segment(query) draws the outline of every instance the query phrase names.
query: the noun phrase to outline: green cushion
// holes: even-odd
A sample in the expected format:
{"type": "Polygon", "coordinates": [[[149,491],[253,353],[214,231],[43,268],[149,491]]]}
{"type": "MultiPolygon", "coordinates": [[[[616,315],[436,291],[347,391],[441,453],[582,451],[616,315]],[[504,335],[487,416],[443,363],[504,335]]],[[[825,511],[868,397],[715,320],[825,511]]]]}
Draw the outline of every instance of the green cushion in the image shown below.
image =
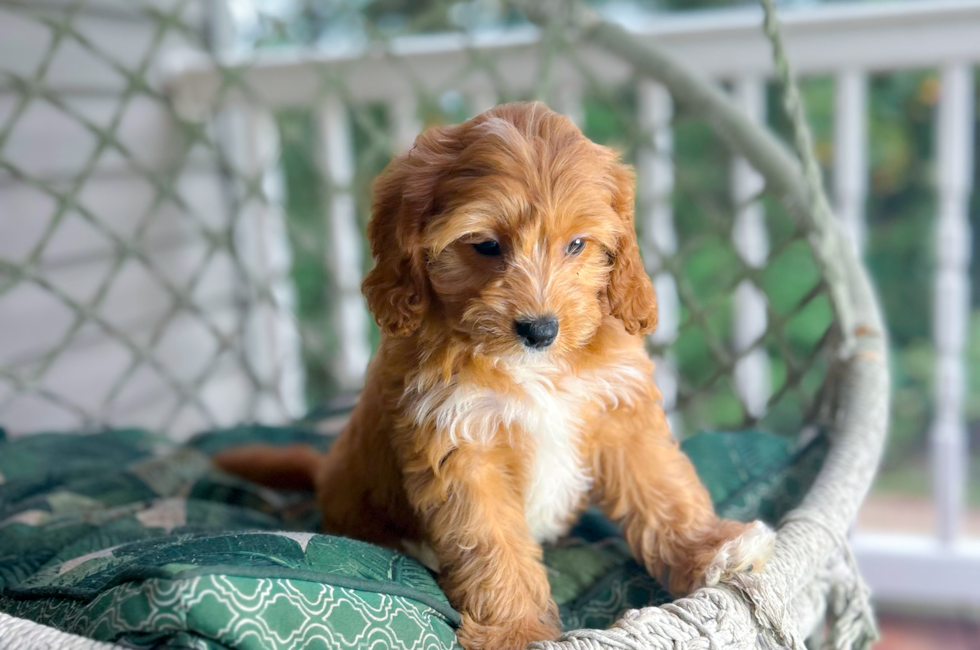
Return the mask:
{"type": "MultiPolygon", "coordinates": [[[[426,569],[405,555],[352,540],[316,534],[318,513],[310,494],[272,491],[225,475],[209,467],[208,455],[227,446],[259,441],[280,444],[310,442],[325,448],[329,440],[307,429],[245,426],[203,434],[183,447],[141,430],[119,430],[93,434],[42,434],[0,443],[0,611],[101,640],[165,648],[313,649],[318,648],[452,648],[458,617],[426,569]]],[[[812,481],[825,452],[823,437],[796,453],[779,437],[755,432],[699,434],[685,443],[722,514],[744,518],[762,516],[774,522],[796,503],[812,481]]],[[[544,552],[550,580],[566,628],[609,626],[626,609],[667,602],[668,594],[634,562],[616,528],[595,511],[589,511],[568,538],[544,552]]]]}

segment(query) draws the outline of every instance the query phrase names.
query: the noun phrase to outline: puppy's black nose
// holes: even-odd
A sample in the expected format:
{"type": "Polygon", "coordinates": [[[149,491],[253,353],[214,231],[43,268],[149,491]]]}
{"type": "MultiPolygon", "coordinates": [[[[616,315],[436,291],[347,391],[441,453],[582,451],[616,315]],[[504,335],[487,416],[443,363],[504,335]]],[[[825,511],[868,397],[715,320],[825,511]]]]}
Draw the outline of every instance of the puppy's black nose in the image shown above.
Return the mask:
{"type": "Polygon", "coordinates": [[[558,320],[552,316],[547,316],[535,319],[524,319],[515,321],[515,329],[525,345],[533,349],[544,349],[551,345],[554,341],[557,335],[559,327],[558,320]]]}

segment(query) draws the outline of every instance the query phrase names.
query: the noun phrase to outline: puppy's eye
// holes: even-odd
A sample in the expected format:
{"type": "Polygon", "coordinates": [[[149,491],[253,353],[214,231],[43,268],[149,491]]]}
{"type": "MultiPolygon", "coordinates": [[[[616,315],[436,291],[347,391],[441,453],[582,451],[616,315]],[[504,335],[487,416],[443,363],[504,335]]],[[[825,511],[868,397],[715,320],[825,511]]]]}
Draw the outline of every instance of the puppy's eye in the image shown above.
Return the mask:
{"type": "Polygon", "coordinates": [[[569,243],[565,250],[566,254],[574,256],[579,254],[584,250],[586,243],[585,239],[580,238],[576,238],[569,243]]]}
{"type": "Polygon", "coordinates": [[[499,242],[492,240],[489,240],[473,244],[473,248],[481,255],[486,256],[499,256],[501,253],[501,248],[499,242]]]}

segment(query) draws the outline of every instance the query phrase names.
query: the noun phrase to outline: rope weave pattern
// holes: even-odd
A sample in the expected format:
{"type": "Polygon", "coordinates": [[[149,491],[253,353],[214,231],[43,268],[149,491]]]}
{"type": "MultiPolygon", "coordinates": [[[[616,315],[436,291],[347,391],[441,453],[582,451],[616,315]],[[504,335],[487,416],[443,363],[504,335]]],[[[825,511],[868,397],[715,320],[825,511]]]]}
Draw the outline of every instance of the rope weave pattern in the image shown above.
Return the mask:
{"type": "Polygon", "coordinates": [[[69,634],[29,621],[12,617],[0,612],[0,650],[120,650],[122,646],[100,642],[69,634]]]}
{"type": "MultiPolygon", "coordinates": [[[[658,151],[658,137],[629,109],[637,90],[632,77],[613,84],[576,48],[576,32],[561,29],[561,12],[549,18],[532,58],[540,66],[540,77],[522,86],[509,79],[501,53],[477,47],[446,0],[437,2],[393,32],[380,15],[359,18],[368,47],[354,61],[376,61],[380,52],[410,90],[387,103],[359,100],[354,93],[357,66],[314,63],[309,99],[287,110],[271,110],[263,91],[250,83],[250,64],[214,53],[219,40],[206,24],[221,22],[190,0],[141,0],[126,8],[91,10],[81,1],[61,9],[48,3],[11,0],[0,11],[50,35],[36,70],[3,72],[0,80],[13,90],[17,105],[0,122],[0,180],[47,199],[52,212],[24,215],[40,225],[37,238],[9,256],[0,248],[0,309],[20,314],[23,290],[43,297],[52,320],[66,322],[51,338],[0,358],[0,420],[38,402],[59,415],[63,427],[92,427],[122,422],[180,433],[252,419],[281,420],[297,416],[296,395],[288,394],[289,354],[299,359],[301,401],[314,406],[337,390],[340,381],[332,371],[344,343],[336,333],[337,306],[342,299],[359,303],[358,278],[334,266],[331,223],[343,201],[353,201],[359,235],[369,212],[371,181],[393,153],[403,149],[393,105],[416,125],[461,120],[478,108],[472,80],[488,80],[479,90],[491,102],[536,98],[583,114],[588,135],[622,149],[629,162],[669,155],[658,151]],[[77,165],[53,175],[28,163],[14,146],[32,124],[33,106],[50,106],[63,121],[92,136],[93,148],[77,165]],[[51,78],[67,46],[78,48],[114,76],[105,120],[90,116],[74,93],[51,78]],[[434,82],[395,51],[413,33],[449,29],[464,37],[451,80],[434,82]],[[217,96],[204,107],[189,108],[164,84],[174,38],[216,71],[217,96]],[[327,137],[320,115],[326,103],[338,101],[353,136],[350,178],[332,174],[318,139],[327,137]],[[112,172],[147,190],[147,202],[120,223],[89,196],[108,174],[105,158],[119,161],[112,172]],[[104,377],[84,397],[65,387],[64,363],[90,349],[119,364],[99,363],[104,377]],[[144,29],[150,38],[137,57],[123,58],[88,30],[94,20],[144,29]],[[152,107],[174,146],[159,162],[127,132],[128,121],[152,107]],[[120,291],[137,277],[156,303],[148,312],[120,316],[120,291]],[[64,232],[85,226],[96,243],[69,256],[57,251],[64,232]],[[296,340],[280,341],[271,361],[262,358],[271,319],[295,333],[296,340]],[[177,336],[191,329],[200,351],[195,362],[179,361],[177,336]],[[223,199],[218,206],[205,205],[194,188],[206,180],[223,199]],[[78,290],[62,276],[91,273],[99,269],[92,289],[78,290]],[[239,380],[238,400],[224,399],[212,389],[239,380]],[[133,422],[131,411],[158,403],[160,410],[133,422]],[[282,251],[256,250],[284,232],[282,251]],[[152,387],[134,396],[135,385],[152,387]],[[228,278],[216,289],[214,277],[228,278]]],[[[761,427],[792,434],[816,411],[826,370],[825,341],[834,324],[823,276],[799,232],[772,202],[769,265],[758,269],[740,256],[732,243],[733,214],[741,208],[704,181],[704,165],[673,161],[673,193],[663,197],[641,196],[637,213],[650,273],[672,276],[678,300],[675,334],[650,346],[658,357],[681,348],[699,352],[680,357],[676,403],[687,429],[751,427],[758,423],[732,382],[739,362],[761,349],[776,366],[761,427]],[[763,292],[766,327],[755,340],[735,346],[730,338],[734,290],[746,281],[763,292]],[[664,247],[650,214],[656,201],[676,204],[685,217],[674,223],[676,247],[664,247]],[[806,268],[789,294],[779,285],[788,268],[806,268]],[[706,256],[714,260],[709,277],[692,277],[691,266],[703,267],[706,256]]],[[[672,127],[678,134],[704,132],[702,117],[678,104],[672,127]]],[[[726,160],[721,165],[711,173],[724,177],[726,160]]]]}
{"type": "MultiPolygon", "coordinates": [[[[825,188],[820,167],[816,158],[812,135],[806,116],[806,112],[795,77],[784,47],[777,13],[772,0],[760,0],[765,14],[764,29],[772,47],[775,67],[782,89],[783,108],[789,120],[793,135],[794,148],[802,164],[810,213],[813,219],[829,226],[834,219],[825,188]]],[[[852,348],[853,320],[847,306],[850,298],[836,294],[833,303],[838,311],[839,326],[844,340],[841,347],[844,354],[852,348]]],[[[827,258],[832,259],[831,254],[841,243],[836,230],[828,226],[812,233],[819,237],[814,245],[827,252],[827,258]]],[[[829,264],[823,268],[824,273],[835,276],[829,284],[831,292],[842,291],[846,285],[839,276],[840,272],[837,266],[829,264]]]]}

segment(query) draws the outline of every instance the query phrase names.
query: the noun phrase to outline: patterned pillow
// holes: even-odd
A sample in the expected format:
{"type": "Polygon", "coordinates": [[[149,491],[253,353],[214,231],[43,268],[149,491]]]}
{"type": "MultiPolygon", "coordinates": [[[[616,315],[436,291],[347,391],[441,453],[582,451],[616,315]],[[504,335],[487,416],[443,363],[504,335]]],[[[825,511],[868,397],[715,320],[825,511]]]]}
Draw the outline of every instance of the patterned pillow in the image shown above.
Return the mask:
{"type": "MultiPolygon", "coordinates": [[[[207,455],[227,446],[257,441],[278,443],[310,442],[324,447],[329,440],[307,429],[248,426],[206,433],[183,447],[141,430],[119,430],[93,434],[42,434],[0,443],[0,611],[92,638],[143,647],[220,649],[415,648],[453,648],[458,617],[427,570],[405,555],[352,540],[316,534],[318,512],[309,494],[271,491],[212,470],[207,455]]],[[[722,513],[747,517],[760,513],[773,521],[799,500],[818,469],[826,447],[821,437],[796,454],[776,436],[746,432],[699,434],[685,443],[722,513]]],[[[568,539],[546,550],[545,559],[565,628],[609,626],[625,609],[668,601],[667,593],[634,562],[616,529],[598,513],[589,511],[568,539]]]]}

